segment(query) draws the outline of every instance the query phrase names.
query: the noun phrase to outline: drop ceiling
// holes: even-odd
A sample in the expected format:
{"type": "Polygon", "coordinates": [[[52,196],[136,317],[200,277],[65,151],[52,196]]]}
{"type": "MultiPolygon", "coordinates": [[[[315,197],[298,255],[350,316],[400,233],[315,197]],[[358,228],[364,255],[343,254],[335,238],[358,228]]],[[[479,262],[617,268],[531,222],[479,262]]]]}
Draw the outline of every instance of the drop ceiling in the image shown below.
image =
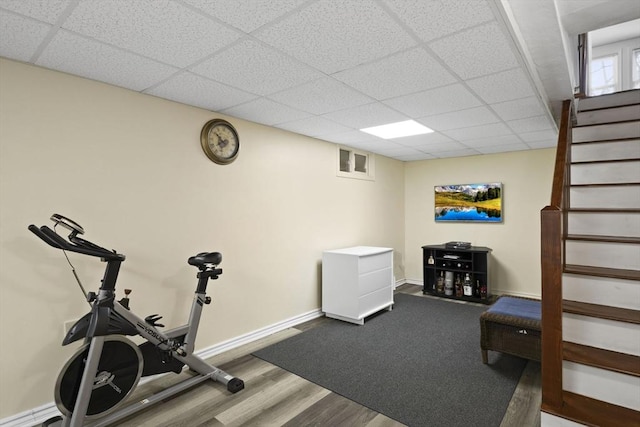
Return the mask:
{"type": "Polygon", "coordinates": [[[0,0],[0,56],[76,75],[239,118],[406,161],[485,154],[553,147],[556,142],[556,125],[540,90],[534,85],[498,0],[461,0],[451,1],[405,0],[168,0],[142,1],[116,0],[0,0]],[[358,129],[412,119],[434,129],[435,133],[383,141],[358,129]]]}

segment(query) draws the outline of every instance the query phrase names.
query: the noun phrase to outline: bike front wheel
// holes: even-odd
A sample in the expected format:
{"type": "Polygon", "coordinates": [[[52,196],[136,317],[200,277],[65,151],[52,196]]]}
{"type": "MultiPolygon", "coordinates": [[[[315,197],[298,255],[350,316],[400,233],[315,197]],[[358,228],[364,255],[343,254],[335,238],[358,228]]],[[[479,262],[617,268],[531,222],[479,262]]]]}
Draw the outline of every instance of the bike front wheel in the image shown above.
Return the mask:
{"type": "MultiPolygon", "coordinates": [[[[141,376],[143,369],[143,358],[140,350],[134,343],[122,336],[113,335],[105,337],[105,339],[92,389],[86,416],[90,418],[95,418],[105,415],[114,409],[127,398],[135,388],[141,376]]],[[[69,359],[62,369],[56,382],[55,391],[55,401],[58,408],[63,415],[71,417],[75,406],[82,377],[87,360],[90,344],[86,343],[69,359]]]]}

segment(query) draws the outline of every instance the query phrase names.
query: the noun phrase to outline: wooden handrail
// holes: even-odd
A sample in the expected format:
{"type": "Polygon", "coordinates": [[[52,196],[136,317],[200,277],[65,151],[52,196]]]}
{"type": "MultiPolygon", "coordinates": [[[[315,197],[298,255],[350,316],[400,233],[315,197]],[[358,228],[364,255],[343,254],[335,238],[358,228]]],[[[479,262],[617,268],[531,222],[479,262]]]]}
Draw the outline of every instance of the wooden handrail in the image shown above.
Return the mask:
{"type": "Polygon", "coordinates": [[[563,105],[552,185],[551,204],[541,210],[541,217],[542,321],[542,409],[552,413],[558,413],[563,405],[562,374],[563,345],[562,330],[562,276],[564,265],[564,243],[566,235],[566,217],[569,204],[569,184],[570,158],[572,111],[572,100],[565,100],[563,105]]]}
{"type": "Polygon", "coordinates": [[[550,206],[559,208],[563,208],[563,201],[566,191],[566,187],[565,183],[569,181],[567,172],[570,161],[570,152],[569,148],[572,140],[571,133],[571,120],[572,100],[565,100],[563,104],[560,127],[558,136],[558,140],[553,179],[552,185],[551,200],[550,206]]]}

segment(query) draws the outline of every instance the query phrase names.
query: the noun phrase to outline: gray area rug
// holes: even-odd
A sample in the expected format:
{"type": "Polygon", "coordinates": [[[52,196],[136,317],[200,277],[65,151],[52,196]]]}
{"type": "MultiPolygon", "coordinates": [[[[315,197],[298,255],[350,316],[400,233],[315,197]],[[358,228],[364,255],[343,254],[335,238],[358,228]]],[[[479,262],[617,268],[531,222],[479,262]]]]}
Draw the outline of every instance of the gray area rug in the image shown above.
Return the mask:
{"type": "Polygon", "coordinates": [[[481,360],[479,315],[488,308],[397,293],[393,310],[381,312],[367,319],[362,326],[334,320],[253,353],[258,357],[367,407],[409,426],[453,426],[498,427],[526,364],[526,360],[489,351],[489,365],[484,365],[481,360]]]}

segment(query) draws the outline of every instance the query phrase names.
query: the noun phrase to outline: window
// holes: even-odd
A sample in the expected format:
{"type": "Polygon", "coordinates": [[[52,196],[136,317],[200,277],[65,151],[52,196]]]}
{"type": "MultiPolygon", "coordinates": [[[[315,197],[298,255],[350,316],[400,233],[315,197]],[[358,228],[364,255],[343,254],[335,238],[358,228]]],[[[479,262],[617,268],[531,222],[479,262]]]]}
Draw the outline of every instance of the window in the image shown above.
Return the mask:
{"type": "Polygon", "coordinates": [[[591,60],[590,65],[590,83],[589,88],[590,96],[594,96],[599,95],[616,92],[618,85],[618,55],[609,55],[591,60]]]}
{"type": "Polygon", "coordinates": [[[342,177],[370,180],[374,180],[375,176],[374,174],[375,168],[374,155],[366,152],[357,150],[349,147],[342,147],[338,146],[338,169],[337,176],[342,177]]]}
{"type": "Polygon", "coordinates": [[[632,53],[632,89],[636,89],[640,88],[640,49],[635,49],[632,53]]]}

